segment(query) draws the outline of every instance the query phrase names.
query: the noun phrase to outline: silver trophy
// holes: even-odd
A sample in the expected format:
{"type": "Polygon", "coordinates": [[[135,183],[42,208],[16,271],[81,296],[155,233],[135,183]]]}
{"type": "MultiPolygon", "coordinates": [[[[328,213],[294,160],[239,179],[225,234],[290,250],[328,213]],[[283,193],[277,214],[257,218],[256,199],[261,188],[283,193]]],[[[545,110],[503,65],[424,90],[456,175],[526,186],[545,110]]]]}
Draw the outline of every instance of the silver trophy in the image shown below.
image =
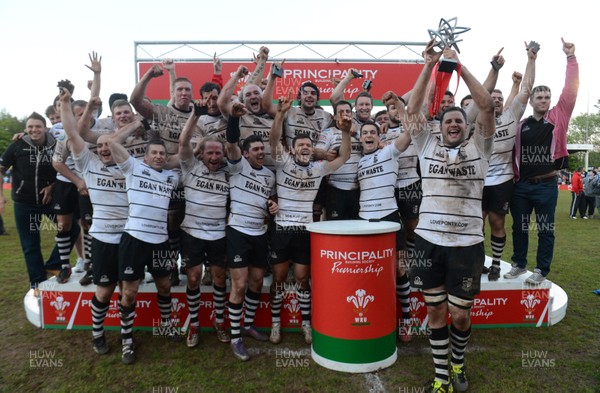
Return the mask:
{"type": "Polygon", "coordinates": [[[440,21],[438,30],[429,29],[428,31],[431,38],[436,40],[436,46],[442,50],[447,47],[454,48],[459,54],[460,52],[457,43],[462,41],[462,39],[456,39],[459,35],[470,30],[468,27],[464,27],[456,26],[457,18],[455,17],[448,20],[442,18],[440,21]]]}
{"type": "MultiPolygon", "coordinates": [[[[448,20],[444,19],[445,18],[440,19],[438,30],[429,29],[428,31],[431,39],[435,39],[435,46],[442,50],[448,47],[453,48],[459,53],[460,53],[457,43],[463,41],[457,37],[471,29],[467,27],[456,26],[457,18],[455,17],[448,20]]],[[[456,68],[456,61],[446,59],[442,59],[437,70],[440,72],[452,73],[456,68]]]]}

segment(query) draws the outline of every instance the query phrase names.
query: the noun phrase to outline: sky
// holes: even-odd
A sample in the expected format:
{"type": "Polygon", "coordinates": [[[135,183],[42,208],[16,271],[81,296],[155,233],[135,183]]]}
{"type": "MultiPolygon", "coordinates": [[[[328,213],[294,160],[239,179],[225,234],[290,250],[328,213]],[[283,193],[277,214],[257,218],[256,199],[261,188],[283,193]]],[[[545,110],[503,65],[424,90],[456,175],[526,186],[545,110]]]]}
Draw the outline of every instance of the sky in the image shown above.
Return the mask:
{"type": "MultiPolygon", "coordinates": [[[[580,68],[580,88],[574,115],[599,112],[594,106],[600,99],[600,80],[596,71],[600,56],[592,54],[599,49],[594,27],[597,21],[590,2],[571,0],[568,7],[550,6],[548,2],[507,0],[492,2],[470,1],[451,2],[434,0],[419,2],[382,1],[378,0],[367,2],[305,0],[301,2],[265,1],[204,1],[172,3],[152,0],[136,1],[109,0],[84,6],[82,2],[67,0],[42,1],[2,0],[0,8],[3,18],[0,28],[2,59],[0,63],[0,109],[20,118],[25,117],[35,110],[42,114],[57,94],[56,82],[62,79],[70,79],[76,86],[75,99],[90,99],[86,84],[93,74],[84,65],[89,64],[88,53],[94,51],[102,56],[102,79],[101,98],[105,103],[112,92],[131,93],[135,84],[134,41],[262,41],[401,41],[424,42],[429,39],[428,29],[437,29],[440,19],[457,17],[457,25],[472,28],[461,36],[459,59],[481,82],[488,73],[492,56],[502,47],[506,62],[496,86],[509,95],[512,71],[524,72],[526,61],[524,41],[536,40],[541,46],[537,61],[536,85],[543,84],[551,88],[555,103],[563,87],[566,62],[560,37],[576,45],[576,53],[580,68]]],[[[457,101],[468,93],[464,84],[458,84],[457,101]]],[[[449,89],[454,90],[457,84],[453,81],[449,89]]]]}

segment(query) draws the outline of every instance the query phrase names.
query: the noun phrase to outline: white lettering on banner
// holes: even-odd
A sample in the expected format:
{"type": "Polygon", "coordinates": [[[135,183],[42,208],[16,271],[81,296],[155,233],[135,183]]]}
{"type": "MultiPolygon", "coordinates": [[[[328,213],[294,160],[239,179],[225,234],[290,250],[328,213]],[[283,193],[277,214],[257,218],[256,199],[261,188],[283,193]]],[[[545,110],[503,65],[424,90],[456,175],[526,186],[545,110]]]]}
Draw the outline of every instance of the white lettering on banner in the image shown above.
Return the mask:
{"type": "Polygon", "coordinates": [[[493,306],[506,305],[507,303],[508,298],[475,298],[474,301],[473,307],[493,306]]]}
{"type": "MultiPolygon", "coordinates": [[[[343,78],[347,75],[347,70],[331,69],[295,69],[285,68],[283,74],[284,78],[296,78],[304,80],[329,80],[332,78],[343,78]]],[[[379,70],[357,70],[363,75],[364,79],[374,80],[379,70]]]]}
{"type": "Polygon", "coordinates": [[[377,277],[384,270],[384,266],[369,264],[367,266],[361,267],[341,267],[343,264],[343,262],[338,261],[333,263],[331,271],[332,274],[357,274],[374,273],[377,277]]]}
{"type": "Polygon", "coordinates": [[[357,261],[361,261],[379,259],[389,258],[393,256],[393,248],[389,248],[380,250],[372,251],[346,251],[324,250],[320,250],[320,254],[321,258],[332,259],[336,260],[357,261]]]}
{"type": "Polygon", "coordinates": [[[486,319],[486,320],[493,315],[494,315],[494,312],[492,311],[486,311],[482,309],[478,309],[476,310],[472,310],[471,313],[471,317],[481,317],[486,319]]]}
{"type": "MultiPolygon", "coordinates": [[[[136,308],[150,308],[151,301],[147,300],[137,300],[136,303],[136,308]]],[[[110,299],[109,304],[110,309],[118,309],[118,304],[117,300],[111,300],[110,299]]],[[[84,307],[91,307],[93,301],[89,300],[82,300],[81,302],[81,306],[84,307]]]]}
{"type": "Polygon", "coordinates": [[[151,301],[141,300],[137,300],[136,303],[136,308],[150,308],[151,301]]]}

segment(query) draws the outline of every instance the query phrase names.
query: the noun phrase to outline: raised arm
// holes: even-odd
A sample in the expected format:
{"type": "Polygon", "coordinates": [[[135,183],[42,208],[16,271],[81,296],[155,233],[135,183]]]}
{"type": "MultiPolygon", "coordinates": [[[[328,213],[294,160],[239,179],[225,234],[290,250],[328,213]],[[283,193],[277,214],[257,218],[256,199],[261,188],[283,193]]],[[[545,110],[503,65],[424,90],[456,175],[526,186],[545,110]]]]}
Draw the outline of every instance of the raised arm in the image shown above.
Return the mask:
{"type": "Polygon", "coordinates": [[[98,57],[98,55],[96,52],[88,53],[90,64],[85,66],[93,72],[93,77],[91,86],[90,91],[90,97],[99,96],[101,87],[101,64],[102,56],[98,57]]]}
{"type": "Polygon", "coordinates": [[[353,68],[349,68],[347,73],[345,77],[339,82],[331,94],[331,97],[329,97],[329,102],[331,102],[331,106],[335,106],[339,102],[344,99],[344,91],[352,79],[354,79],[356,73],[358,76],[358,71],[353,68]]]}
{"type": "Polygon", "coordinates": [[[136,118],[136,120],[115,131],[111,136],[108,141],[109,148],[114,159],[117,164],[120,164],[125,162],[129,159],[130,155],[123,145],[123,144],[129,135],[140,127],[146,127],[140,118],[136,118]]]}
{"type": "Polygon", "coordinates": [[[213,58],[213,76],[211,81],[216,84],[222,89],[223,88],[222,67],[222,63],[221,59],[217,56],[215,51],[213,58]]]}
{"type": "MultiPolygon", "coordinates": [[[[472,95],[474,104],[479,108],[479,113],[477,116],[475,123],[475,132],[479,133],[485,138],[489,138],[493,137],[495,130],[495,118],[494,103],[490,94],[487,90],[473,75],[464,64],[461,64],[461,77],[467,86],[471,95],[472,95]]],[[[458,59],[454,50],[447,48],[443,51],[445,57],[458,59]]]]}
{"type": "MultiPolygon", "coordinates": [[[[501,54],[504,48],[503,46],[492,58],[491,63],[490,61],[491,66],[490,70],[486,78],[483,83],[483,85],[489,93],[492,93],[496,86],[499,74],[499,70],[502,68],[505,63],[505,59],[501,54]]],[[[479,113],[479,109],[477,105],[470,105],[465,111],[467,115],[467,122],[469,125],[474,124],[479,113]]]]}
{"type": "Polygon", "coordinates": [[[239,126],[239,118],[247,112],[247,110],[244,105],[238,102],[234,102],[231,107],[231,113],[228,122],[226,132],[226,153],[229,161],[238,161],[241,157],[241,150],[239,146],[240,131],[239,126]]]}
{"type": "Polygon", "coordinates": [[[77,130],[83,139],[87,142],[95,144],[100,134],[91,131],[90,126],[92,123],[93,112],[100,108],[102,105],[101,99],[97,96],[93,96],[88,102],[81,117],[77,122],[77,130]]]}
{"type": "Polygon", "coordinates": [[[153,105],[145,100],[147,87],[152,79],[163,75],[163,69],[158,64],[154,64],[142,77],[133,90],[130,99],[130,103],[141,116],[148,119],[152,119],[153,115],[153,105]]]}
{"type": "Polygon", "coordinates": [[[179,137],[179,149],[178,153],[180,161],[186,161],[192,158],[194,154],[191,142],[192,137],[196,128],[196,124],[200,116],[208,113],[207,106],[207,102],[213,97],[213,91],[206,98],[202,98],[196,102],[193,102],[194,106],[194,110],[186,122],[182,131],[179,137]]]}
{"type": "Polygon", "coordinates": [[[503,111],[507,110],[511,105],[514,99],[519,93],[520,87],[523,77],[523,76],[520,72],[514,71],[511,77],[513,83],[509,94],[505,101],[503,111]]]}
{"type": "Polygon", "coordinates": [[[259,85],[263,77],[264,73],[265,66],[268,59],[269,49],[264,46],[260,48],[258,55],[255,57],[256,67],[247,82],[251,84],[259,85]]]}
{"type": "Polygon", "coordinates": [[[334,106],[340,101],[344,98],[344,92],[347,86],[351,80],[355,78],[355,73],[358,74],[357,70],[353,68],[349,68],[347,72],[346,76],[336,85],[331,95],[330,100],[332,106],[334,106]]]}
{"type": "Polygon", "coordinates": [[[325,164],[326,171],[330,173],[335,171],[341,167],[351,156],[351,139],[350,134],[352,129],[353,123],[351,115],[341,112],[337,112],[339,128],[342,132],[342,139],[340,147],[338,156],[331,161],[326,161],[325,164]]]}
{"type": "MultiPolygon", "coordinates": [[[[387,108],[393,107],[397,109],[400,119],[406,118],[406,111],[404,103],[400,99],[394,92],[388,90],[382,97],[382,101],[387,108]]],[[[406,150],[410,144],[411,140],[410,133],[406,131],[400,134],[394,141],[395,146],[398,151],[402,152],[406,150]]]]}
{"type": "Polygon", "coordinates": [[[281,140],[283,129],[283,123],[285,115],[290,108],[293,101],[291,91],[288,91],[288,95],[285,97],[280,97],[277,106],[277,111],[271,129],[269,137],[269,141],[273,158],[275,161],[279,161],[282,157],[284,150],[281,140]]]}
{"type": "Polygon", "coordinates": [[[496,86],[499,74],[499,70],[504,66],[505,60],[501,53],[505,47],[502,47],[492,58],[491,62],[491,67],[487,77],[484,81],[483,85],[490,94],[496,86]]]}
{"type": "Polygon", "coordinates": [[[239,80],[245,77],[249,72],[247,67],[240,65],[238,69],[234,75],[228,80],[223,88],[220,93],[217,100],[217,104],[221,113],[225,116],[230,116],[232,112],[232,97],[236,86],[239,80]]]}
{"type": "Polygon", "coordinates": [[[169,85],[170,99],[168,103],[168,105],[172,105],[174,102],[174,94],[173,94],[175,86],[174,85],[177,78],[174,61],[171,59],[164,59],[162,62],[162,68],[167,71],[169,78],[169,85]]]}
{"type": "MultiPolygon", "coordinates": [[[[516,101],[522,106],[526,106],[531,93],[535,82],[536,72],[536,67],[537,51],[531,47],[527,47],[527,54],[528,58],[526,67],[525,72],[520,83],[520,87],[515,97],[516,101]]],[[[516,83],[515,79],[518,79],[518,76],[513,76],[513,89],[516,83]]],[[[524,113],[525,108],[523,108],[524,113]]]]}
{"type": "Polygon", "coordinates": [[[425,64],[412,90],[408,104],[407,110],[402,122],[407,131],[413,136],[421,134],[426,128],[426,124],[427,120],[424,113],[423,109],[428,83],[432,72],[435,66],[441,57],[442,52],[435,52],[435,43],[433,39],[429,41],[424,52],[424,56],[425,64]]]}
{"type": "Polygon", "coordinates": [[[86,148],[85,143],[81,136],[79,134],[77,127],[77,121],[73,113],[71,103],[71,94],[66,88],[61,88],[59,93],[61,105],[60,112],[61,110],[61,121],[62,121],[64,130],[71,144],[72,152],[78,155],[86,148]]]}
{"type": "MultiPolygon", "coordinates": [[[[273,100],[273,93],[275,85],[277,78],[274,73],[270,72],[268,77],[268,81],[264,91],[263,92],[262,104],[262,108],[264,112],[268,113],[271,118],[275,117],[278,111],[278,106],[272,102],[273,100]]],[[[278,67],[282,68],[285,61],[279,63],[273,63],[271,66],[271,71],[273,71],[273,67],[278,67]]]]}

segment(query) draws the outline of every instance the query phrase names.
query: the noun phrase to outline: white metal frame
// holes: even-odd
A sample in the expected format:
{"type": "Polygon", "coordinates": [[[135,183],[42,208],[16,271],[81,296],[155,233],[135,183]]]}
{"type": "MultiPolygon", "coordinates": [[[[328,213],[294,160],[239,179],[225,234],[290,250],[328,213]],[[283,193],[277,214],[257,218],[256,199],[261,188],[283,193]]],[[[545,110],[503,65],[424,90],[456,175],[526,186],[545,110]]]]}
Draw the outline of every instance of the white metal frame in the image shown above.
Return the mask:
{"type": "Polygon", "coordinates": [[[252,53],[258,53],[261,46],[267,46],[270,50],[269,59],[273,61],[281,61],[285,59],[290,61],[313,62],[323,62],[329,61],[338,63],[367,62],[404,63],[423,63],[421,53],[428,42],[396,42],[356,41],[352,42],[336,41],[135,41],[134,45],[135,67],[135,79],[139,81],[138,68],[138,63],[158,61],[169,58],[179,62],[212,62],[215,53],[223,62],[252,62],[252,53]]]}

